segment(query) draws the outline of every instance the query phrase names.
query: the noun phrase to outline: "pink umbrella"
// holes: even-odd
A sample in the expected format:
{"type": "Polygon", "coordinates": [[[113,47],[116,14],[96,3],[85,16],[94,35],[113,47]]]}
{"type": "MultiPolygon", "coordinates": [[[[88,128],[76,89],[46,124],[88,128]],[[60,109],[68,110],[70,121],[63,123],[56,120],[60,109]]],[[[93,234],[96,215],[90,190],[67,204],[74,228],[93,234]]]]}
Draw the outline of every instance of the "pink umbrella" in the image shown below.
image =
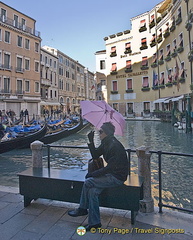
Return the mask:
{"type": "Polygon", "coordinates": [[[115,134],[120,135],[122,136],[124,131],[125,124],[125,120],[122,115],[115,110],[104,101],[81,101],[80,104],[82,111],[82,117],[89,121],[92,124],[98,129],[101,127],[104,122],[111,122],[115,127],[115,134]]]}

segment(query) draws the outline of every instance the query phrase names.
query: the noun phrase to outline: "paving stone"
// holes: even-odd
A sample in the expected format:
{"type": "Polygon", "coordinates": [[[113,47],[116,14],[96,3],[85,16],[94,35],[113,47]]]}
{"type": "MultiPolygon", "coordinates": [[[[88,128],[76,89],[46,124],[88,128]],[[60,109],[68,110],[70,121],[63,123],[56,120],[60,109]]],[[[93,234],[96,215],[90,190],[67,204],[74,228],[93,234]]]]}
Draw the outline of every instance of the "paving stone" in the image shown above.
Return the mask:
{"type": "Polygon", "coordinates": [[[9,194],[4,194],[6,195],[2,196],[0,200],[3,202],[3,201],[6,202],[15,203],[24,201],[23,200],[23,196],[22,196],[19,194],[11,193],[7,193],[9,194]]]}
{"type": "Polygon", "coordinates": [[[50,228],[61,218],[64,213],[65,210],[63,208],[49,207],[44,211],[40,214],[40,215],[36,217],[34,221],[23,230],[28,231],[44,234],[50,229],[48,228],[50,228]]]}
{"type": "Polygon", "coordinates": [[[57,240],[66,240],[71,239],[71,238],[75,232],[77,228],[77,225],[74,223],[62,221],[58,221],[57,223],[52,226],[49,230],[41,239],[42,240],[52,240],[56,239],[57,240]]]}
{"type": "Polygon", "coordinates": [[[27,207],[22,210],[22,213],[34,215],[38,216],[39,215],[48,208],[48,205],[41,204],[37,202],[33,202],[35,203],[31,204],[27,207]]]}
{"type": "Polygon", "coordinates": [[[42,238],[42,234],[34,233],[21,230],[21,231],[16,234],[13,238],[10,239],[12,240],[40,240],[42,238]]]}
{"type": "Polygon", "coordinates": [[[19,214],[17,214],[4,223],[0,225],[0,239],[4,240],[8,240],[12,238],[14,236],[26,226],[31,222],[34,220],[34,216],[17,213],[19,214]]]}
{"type": "Polygon", "coordinates": [[[4,223],[5,222],[14,216],[18,213],[21,212],[22,209],[24,208],[23,203],[19,202],[21,203],[11,203],[7,204],[7,206],[1,209],[0,210],[0,223],[4,223]]]}

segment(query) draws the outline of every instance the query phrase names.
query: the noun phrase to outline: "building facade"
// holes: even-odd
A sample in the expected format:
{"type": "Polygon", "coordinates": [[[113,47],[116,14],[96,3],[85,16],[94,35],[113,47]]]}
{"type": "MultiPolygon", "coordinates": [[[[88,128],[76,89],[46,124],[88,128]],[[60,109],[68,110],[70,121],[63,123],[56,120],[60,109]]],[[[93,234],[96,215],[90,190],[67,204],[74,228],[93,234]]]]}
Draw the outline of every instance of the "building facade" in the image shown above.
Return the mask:
{"type": "Polygon", "coordinates": [[[186,0],[165,0],[146,13],[142,14],[131,19],[131,23],[132,29],[117,33],[104,38],[106,45],[106,65],[107,87],[107,93],[108,103],[125,116],[132,114],[136,116],[143,116],[155,112],[156,110],[171,111],[174,105],[182,112],[186,109],[187,98],[191,92],[190,86],[193,82],[192,75],[192,67],[191,52],[193,37],[192,27],[193,21],[192,16],[193,2],[186,0]]]}
{"type": "Polygon", "coordinates": [[[37,115],[40,111],[39,104],[41,100],[40,91],[40,48],[41,42],[40,33],[36,30],[35,25],[36,21],[30,17],[8,6],[2,2],[0,2],[0,109],[5,112],[11,110],[18,116],[21,110],[28,109],[29,115],[33,114],[37,115]]]}
{"type": "Polygon", "coordinates": [[[40,69],[41,85],[41,100],[40,104],[41,108],[41,115],[46,113],[45,112],[49,113],[49,115],[53,113],[54,112],[58,112],[59,109],[60,111],[60,104],[58,100],[58,67],[57,69],[58,63],[58,57],[55,55],[47,51],[43,48],[41,48],[40,65],[41,65],[40,69]]]}
{"type": "Polygon", "coordinates": [[[60,105],[60,109],[63,113],[67,114],[74,113],[80,113],[80,101],[88,99],[95,99],[95,85],[94,74],[89,71],[81,64],[77,61],[71,58],[59,50],[49,46],[43,46],[42,48],[54,55],[58,57],[57,69],[58,75],[58,100],[60,105]]]}

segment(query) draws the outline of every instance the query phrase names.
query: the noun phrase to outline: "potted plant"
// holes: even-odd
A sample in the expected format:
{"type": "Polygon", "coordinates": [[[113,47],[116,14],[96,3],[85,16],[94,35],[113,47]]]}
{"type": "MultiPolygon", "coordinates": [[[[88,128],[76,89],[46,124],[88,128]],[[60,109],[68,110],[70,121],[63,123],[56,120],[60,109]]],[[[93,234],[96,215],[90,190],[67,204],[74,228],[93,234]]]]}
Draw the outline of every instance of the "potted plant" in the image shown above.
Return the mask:
{"type": "Polygon", "coordinates": [[[154,41],[150,43],[150,46],[153,47],[156,45],[156,42],[154,41]]]}
{"type": "Polygon", "coordinates": [[[175,22],[173,22],[171,27],[170,28],[170,32],[173,32],[175,30],[176,26],[175,27],[175,22]]]}
{"type": "Polygon", "coordinates": [[[139,32],[142,32],[147,30],[147,27],[145,26],[143,26],[139,28],[139,32]]]}
{"type": "Polygon", "coordinates": [[[167,38],[170,34],[169,30],[167,30],[166,32],[165,30],[164,37],[165,38],[167,38]]]}
{"type": "Polygon", "coordinates": [[[151,67],[154,68],[158,66],[157,62],[155,62],[151,64],[151,67]]]}
{"type": "Polygon", "coordinates": [[[189,61],[192,62],[193,60],[193,49],[189,52],[188,57],[189,61]]]}
{"type": "Polygon", "coordinates": [[[144,45],[141,46],[140,49],[141,50],[147,49],[148,47],[148,46],[144,44],[144,45]]]}
{"type": "Polygon", "coordinates": [[[170,87],[174,84],[171,82],[169,82],[165,84],[166,87],[170,87]]]}
{"type": "Polygon", "coordinates": [[[177,51],[176,53],[175,49],[171,55],[173,58],[177,56],[177,51]]]}
{"type": "Polygon", "coordinates": [[[126,68],[125,71],[125,73],[129,73],[133,71],[131,68],[126,68]]]}
{"type": "Polygon", "coordinates": [[[144,87],[140,90],[145,91],[150,91],[150,88],[148,87],[144,87]]]}
{"type": "Polygon", "coordinates": [[[160,65],[164,64],[164,60],[159,60],[158,63],[160,65]]]}
{"type": "Polygon", "coordinates": [[[153,20],[149,25],[149,27],[150,29],[154,27],[155,25],[155,21],[153,20]]]}
{"type": "Polygon", "coordinates": [[[118,94],[118,91],[111,91],[111,94],[118,94]]]}
{"type": "Polygon", "coordinates": [[[133,89],[128,89],[127,88],[126,93],[132,93],[133,91],[133,89]]]}
{"type": "Polygon", "coordinates": [[[171,60],[171,56],[169,54],[167,57],[166,55],[165,61],[167,62],[171,60]]]}
{"type": "Polygon", "coordinates": [[[183,52],[184,48],[185,47],[181,46],[177,49],[178,54],[179,53],[183,52]]]}
{"type": "Polygon", "coordinates": [[[188,30],[186,31],[190,31],[192,27],[192,23],[188,22],[187,22],[185,26],[185,28],[188,30]]]}

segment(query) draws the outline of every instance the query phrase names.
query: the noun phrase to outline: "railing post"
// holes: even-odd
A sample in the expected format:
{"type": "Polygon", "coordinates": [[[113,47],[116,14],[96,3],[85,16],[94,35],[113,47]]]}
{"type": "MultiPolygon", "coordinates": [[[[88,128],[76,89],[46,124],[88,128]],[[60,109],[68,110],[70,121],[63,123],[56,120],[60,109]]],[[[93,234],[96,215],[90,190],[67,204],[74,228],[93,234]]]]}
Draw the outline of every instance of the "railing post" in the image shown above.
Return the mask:
{"type": "Polygon", "coordinates": [[[35,141],[33,142],[32,142],[30,146],[32,151],[32,164],[33,168],[42,168],[43,164],[42,166],[42,158],[43,154],[42,151],[43,147],[43,143],[39,141],[35,141]]]}
{"type": "Polygon", "coordinates": [[[148,148],[144,146],[142,146],[137,149],[136,148],[136,152],[138,157],[138,175],[144,178],[143,189],[143,200],[140,201],[140,211],[145,213],[149,213],[154,211],[154,202],[151,193],[151,172],[150,161],[151,153],[150,153],[148,148]]]}
{"type": "Polygon", "coordinates": [[[161,158],[162,152],[160,151],[158,151],[158,168],[159,184],[159,204],[158,202],[159,209],[159,213],[162,213],[162,169],[161,158]]]}

